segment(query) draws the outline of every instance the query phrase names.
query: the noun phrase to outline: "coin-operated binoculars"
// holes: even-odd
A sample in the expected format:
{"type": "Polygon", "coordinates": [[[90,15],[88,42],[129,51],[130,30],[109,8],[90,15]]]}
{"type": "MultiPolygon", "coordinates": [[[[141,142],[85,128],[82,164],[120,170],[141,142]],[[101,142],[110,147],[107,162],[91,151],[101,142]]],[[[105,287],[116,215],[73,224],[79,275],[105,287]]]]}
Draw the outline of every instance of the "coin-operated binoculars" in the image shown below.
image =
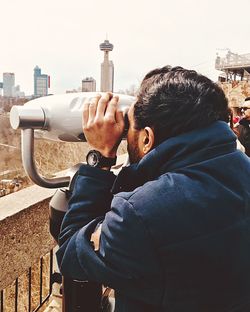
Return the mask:
{"type": "MultiPolygon", "coordinates": [[[[34,156],[34,137],[65,142],[86,142],[82,129],[82,118],[83,104],[86,98],[90,98],[97,95],[93,92],[84,92],[80,93],[72,93],[60,95],[53,95],[32,100],[21,106],[13,106],[10,112],[10,122],[13,129],[21,129],[21,140],[22,160],[24,168],[27,174],[34,183],[45,188],[53,188],[57,189],[50,203],[50,232],[57,242],[62,220],[68,208],[68,200],[70,196],[76,174],[81,164],[77,164],[71,168],[69,168],[64,177],[47,178],[40,175],[35,165],[34,156]]],[[[102,285],[93,282],[72,280],[67,278],[63,278],[63,312],[81,311],[94,312],[101,311],[102,301],[102,285]]],[[[125,114],[135,99],[131,96],[120,94],[116,94],[120,97],[118,104],[120,108],[125,114]]]]}

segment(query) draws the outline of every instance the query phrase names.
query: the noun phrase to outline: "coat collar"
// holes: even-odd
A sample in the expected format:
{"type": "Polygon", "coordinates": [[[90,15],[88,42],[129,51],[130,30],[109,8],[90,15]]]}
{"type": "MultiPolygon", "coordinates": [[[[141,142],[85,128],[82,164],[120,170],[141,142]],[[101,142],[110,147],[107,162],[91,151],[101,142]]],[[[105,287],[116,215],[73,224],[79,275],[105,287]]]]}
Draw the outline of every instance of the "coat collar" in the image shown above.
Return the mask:
{"type": "Polygon", "coordinates": [[[174,137],[168,139],[156,147],[141,159],[139,163],[123,168],[117,177],[112,190],[113,193],[124,191],[131,191],[137,187],[142,185],[146,182],[154,179],[166,172],[170,172],[189,165],[231,152],[235,151],[236,147],[236,137],[229,127],[227,123],[221,121],[217,121],[207,127],[199,129],[174,137]]]}
{"type": "Polygon", "coordinates": [[[239,124],[243,126],[248,128],[249,126],[250,128],[250,121],[244,118],[240,120],[239,124]]]}

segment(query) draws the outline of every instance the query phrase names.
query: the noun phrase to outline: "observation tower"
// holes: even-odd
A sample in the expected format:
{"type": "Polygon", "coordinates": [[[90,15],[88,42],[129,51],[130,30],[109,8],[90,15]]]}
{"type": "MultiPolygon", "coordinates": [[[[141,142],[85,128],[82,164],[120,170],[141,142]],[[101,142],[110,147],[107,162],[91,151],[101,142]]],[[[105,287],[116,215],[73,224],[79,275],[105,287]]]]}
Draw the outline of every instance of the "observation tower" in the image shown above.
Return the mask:
{"type": "Polygon", "coordinates": [[[114,66],[112,61],[110,60],[109,59],[109,52],[111,52],[112,51],[114,46],[107,39],[102,43],[100,45],[100,50],[104,52],[104,59],[102,63],[101,64],[101,84],[100,91],[102,92],[106,92],[110,91],[113,92],[114,80],[114,66]]]}

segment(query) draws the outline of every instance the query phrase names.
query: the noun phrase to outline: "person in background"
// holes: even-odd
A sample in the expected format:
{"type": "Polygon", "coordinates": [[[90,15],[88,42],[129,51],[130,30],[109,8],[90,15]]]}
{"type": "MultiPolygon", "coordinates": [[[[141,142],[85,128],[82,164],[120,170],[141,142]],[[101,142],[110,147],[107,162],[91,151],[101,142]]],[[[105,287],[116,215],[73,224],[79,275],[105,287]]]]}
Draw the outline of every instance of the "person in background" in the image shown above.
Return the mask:
{"type": "Polygon", "coordinates": [[[250,97],[247,97],[240,108],[239,109],[242,118],[239,120],[238,125],[235,129],[235,133],[236,133],[241,144],[244,146],[246,155],[248,155],[250,158],[250,97]]]}
{"type": "MultiPolygon", "coordinates": [[[[240,119],[241,119],[241,117],[237,115],[235,116],[234,117],[234,113],[232,109],[230,109],[230,119],[229,123],[230,127],[232,130],[236,135],[238,137],[237,127],[238,127],[240,119]]],[[[237,137],[236,143],[237,145],[237,149],[238,149],[245,153],[245,148],[241,143],[237,137]]]]}
{"type": "Polygon", "coordinates": [[[250,311],[250,159],[236,148],[236,136],[230,128],[228,102],[221,88],[206,77],[192,70],[167,66],[150,71],[143,80],[134,104],[130,108],[128,114],[129,126],[127,136],[130,165],[123,168],[116,177],[109,169],[115,164],[117,149],[123,135],[125,125],[124,118],[118,107],[118,97],[109,93],[89,99],[84,103],[83,120],[83,132],[91,148],[86,159],[87,163],[80,167],[67,212],[62,224],[57,255],[58,264],[63,275],[74,279],[95,281],[113,288],[115,292],[115,312],[213,312],[250,311]],[[93,235],[95,244],[91,242],[93,235]]]}

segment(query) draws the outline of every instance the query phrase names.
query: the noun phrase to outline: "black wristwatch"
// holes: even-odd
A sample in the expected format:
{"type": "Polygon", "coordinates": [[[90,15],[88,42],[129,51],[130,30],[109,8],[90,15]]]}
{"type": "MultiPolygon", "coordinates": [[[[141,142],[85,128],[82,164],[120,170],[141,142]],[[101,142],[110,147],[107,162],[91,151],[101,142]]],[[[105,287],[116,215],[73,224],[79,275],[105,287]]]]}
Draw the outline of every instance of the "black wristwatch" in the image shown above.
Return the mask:
{"type": "Polygon", "coordinates": [[[86,161],[89,166],[100,168],[111,167],[116,164],[116,161],[117,157],[113,158],[109,158],[102,155],[99,151],[95,150],[90,150],[87,155],[86,157],[86,161]]]}

